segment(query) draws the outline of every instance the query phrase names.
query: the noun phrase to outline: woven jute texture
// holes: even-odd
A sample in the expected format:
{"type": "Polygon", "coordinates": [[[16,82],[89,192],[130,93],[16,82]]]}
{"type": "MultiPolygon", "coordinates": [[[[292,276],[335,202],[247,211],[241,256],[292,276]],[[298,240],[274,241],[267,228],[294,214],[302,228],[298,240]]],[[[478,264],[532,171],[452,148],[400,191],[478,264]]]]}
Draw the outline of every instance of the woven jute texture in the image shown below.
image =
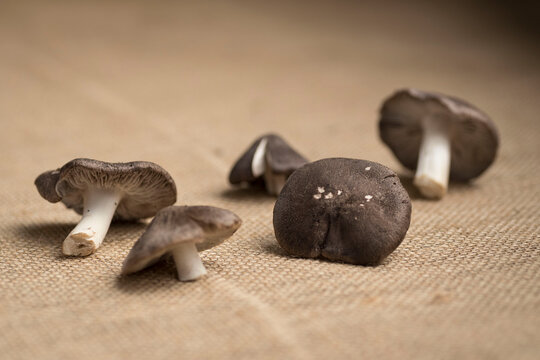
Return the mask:
{"type": "Polygon", "coordinates": [[[228,2],[0,1],[0,359],[516,359],[537,359],[540,353],[540,128],[538,124],[540,79],[539,51],[532,35],[503,12],[467,5],[399,2],[391,3],[234,1],[228,2]],[[256,137],[270,130],[281,134],[310,160],[338,156],[375,160],[396,170],[412,196],[412,223],[403,244],[379,267],[367,267],[288,257],[276,243],[272,225],[274,198],[255,191],[233,189],[225,182],[231,165],[256,137]],[[229,241],[201,254],[209,276],[192,284],[177,281],[174,265],[166,261],[132,276],[120,277],[121,263],[149,222],[113,224],[102,246],[93,256],[66,259],[61,252],[62,241],[79,219],[75,213],[41,198],[32,184],[36,176],[78,156],[108,161],[152,160],[169,171],[178,186],[178,204],[219,206],[232,210],[243,219],[243,225],[229,241]],[[411,186],[410,176],[377,137],[377,115],[381,100],[403,85],[461,96],[491,115],[499,128],[502,141],[497,161],[483,176],[469,184],[451,184],[448,195],[441,201],[422,200],[411,186]]]}

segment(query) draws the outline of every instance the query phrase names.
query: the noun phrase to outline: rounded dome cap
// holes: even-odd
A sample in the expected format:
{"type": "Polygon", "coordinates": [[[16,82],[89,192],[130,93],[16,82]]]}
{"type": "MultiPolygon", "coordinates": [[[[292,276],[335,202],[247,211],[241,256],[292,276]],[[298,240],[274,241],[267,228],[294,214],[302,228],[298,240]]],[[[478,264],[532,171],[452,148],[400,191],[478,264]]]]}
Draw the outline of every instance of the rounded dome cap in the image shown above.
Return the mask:
{"type": "Polygon", "coordinates": [[[288,252],[297,256],[312,258],[322,257],[331,260],[363,265],[377,265],[399,246],[407,231],[410,223],[411,205],[409,197],[395,173],[386,167],[372,161],[341,158],[330,158],[321,160],[305,165],[292,174],[277,200],[274,209],[273,223],[277,242],[288,252]]]}

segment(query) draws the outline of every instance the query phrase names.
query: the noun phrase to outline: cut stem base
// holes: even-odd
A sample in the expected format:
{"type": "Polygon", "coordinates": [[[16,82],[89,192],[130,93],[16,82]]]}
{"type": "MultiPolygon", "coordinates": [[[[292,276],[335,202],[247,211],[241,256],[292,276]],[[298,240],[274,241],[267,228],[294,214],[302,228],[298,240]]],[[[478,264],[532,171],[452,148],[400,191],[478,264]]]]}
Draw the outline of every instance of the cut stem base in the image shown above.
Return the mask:
{"type": "Polygon", "coordinates": [[[86,256],[94,253],[101,244],[107,232],[121,197],[120,193],[112,191],[108,191],[96,189],[86,191],[85,201],[82,219],[66,238],[63,244],[63,254],[70,256],[86,256]]]}

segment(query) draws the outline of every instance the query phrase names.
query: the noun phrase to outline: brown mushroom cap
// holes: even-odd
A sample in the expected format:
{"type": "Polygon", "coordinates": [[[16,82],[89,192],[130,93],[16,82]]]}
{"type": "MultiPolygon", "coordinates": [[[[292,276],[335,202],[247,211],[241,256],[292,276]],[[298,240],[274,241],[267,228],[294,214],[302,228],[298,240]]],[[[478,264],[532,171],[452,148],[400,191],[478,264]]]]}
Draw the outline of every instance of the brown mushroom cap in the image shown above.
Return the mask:
{"type": "Polygon", "coordinates": [[[282,138],[278,135],[274,134],[267,134],[257,139],[241,157],[237,161],[230,172],[229,181],[232,184],[239,184],[245,182],[252,183],[261,179],[263,175],[254,175],[252,171],[252,164],[255,153],[262,140],[266,139],[267,143],[266,148],[266,157],[267,163],[271,168],[273,173],[280,174],[289,175],[297,169],[308,162],[303,156],[298,153],[282,138]]]}
{"type": "Polygon", "coordinates": [[[304,166],[293,173],[280,194],[274,207],[273,220],[275,235],[278,242],[288,253],[302,257],[315,258],[322,257],[330,260],[362,265],[377,265],[400,245],[410,225],[411,205],[409,197],[396,174],[385,166],[371,161],[341,158],[331,158],[317,161],[304,166]]]}
{"type": "Polygon", "coordinates": [[[45,199],[52,203],[55,203],[63,199],[57,194],[56,189],[56,185],[59,179],[60,174],[60,170],[50,170],[52,171],[47,171],[39,175],[35,180],[35,184],[40,195],[45,199]]]}
{"type": "Polygon", "coordinates": [[[176,186],[170,175],[161,167],[155,163],[142,161],[125,163],[109,163],[96,160],[80,158],[72,160],[59,169],[46,172],[37,177],[35,184],[41,196],[51,202],[62,201],[65,205],[82,215],[84,203],[84,192],[88,189],[96,188],[122,192],[122,198],[115,212],[115,219],[130,220],[149,217],[153,216],[159,209],[174,204],[176,200],[176,186]]]}
{"type": "Polygon", "coordinates": [[[498,149],[499,137],[495,125],[487,115],[472,105],[460,99],[433,92],[426,92],[413,89],[404,89],[396,92],[383,103],[380,113],[379,129],[381,140],[388,145],[400,162],[409,169],[414,170],[417,166],[419,152],[423,134],[422,119],[431,116],[447,119],[450,123],[451,154],[450,179],[464,181],[477,177],[493,163],[498,149]]]}
{"type": "Polygon", "coordinates": [[[161,257],[180,244],[190,242],[195,242],[198,251],[204,251],[220,244],[235,233],[242,223],[241,219],[235,214],[229,210],[208,206],[169,206],[158,212],[144,233],[136,242],[124,262],[122,273],[127,274],[136,272],[154,263],[161,257]]]}

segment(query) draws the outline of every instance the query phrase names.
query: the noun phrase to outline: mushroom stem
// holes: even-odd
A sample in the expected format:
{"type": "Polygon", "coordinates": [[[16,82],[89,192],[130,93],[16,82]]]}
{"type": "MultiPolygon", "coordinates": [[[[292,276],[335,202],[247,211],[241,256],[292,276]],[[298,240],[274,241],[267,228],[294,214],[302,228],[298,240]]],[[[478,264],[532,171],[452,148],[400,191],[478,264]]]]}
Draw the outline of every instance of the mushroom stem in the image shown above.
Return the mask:
{"type": "Polygon", "coordinates": [[[265,186],[268,193],[275,196],[279,195],[287,180],[287,176],[284,174],[276,174],[272,172],[268,166],[267,166],[265,170],[264,176],[265,186]]]}
{"type": "Polygon", "coordinates": [[[176,265],[178,276],[180,281],[194,281],[205,275],[207,272],[198,253],[195,243],[189,242],[190,243],[181,244],[175,247],[172,251],[173,258],[176,265]]]}
{"type": "Polygon", "coordinates": [[[440,199],[445,195],[448,184],[451,157],[450,130],[447,120],[431,117],[424,120],[423,137],[419,152],[418,163],[414,180],[414,184],[425,197],[440,199]]]}
{"type": "Polygon", "coordinates": [[[121,195],[119,192],[99,189],[89,189],[85,194],[83,215],[81,220],[65,239],[63,245],[63,252],[65,255],[78,256],[86,256],[91,254],[96,251],[101,244],[109,228],[112,218],[121,199],[121,195]]]}

